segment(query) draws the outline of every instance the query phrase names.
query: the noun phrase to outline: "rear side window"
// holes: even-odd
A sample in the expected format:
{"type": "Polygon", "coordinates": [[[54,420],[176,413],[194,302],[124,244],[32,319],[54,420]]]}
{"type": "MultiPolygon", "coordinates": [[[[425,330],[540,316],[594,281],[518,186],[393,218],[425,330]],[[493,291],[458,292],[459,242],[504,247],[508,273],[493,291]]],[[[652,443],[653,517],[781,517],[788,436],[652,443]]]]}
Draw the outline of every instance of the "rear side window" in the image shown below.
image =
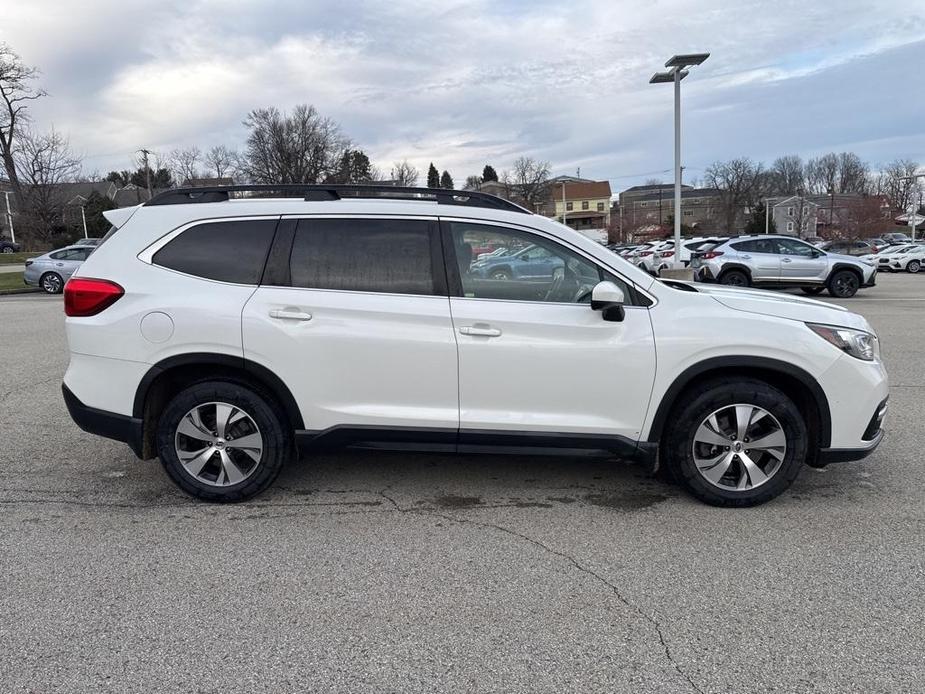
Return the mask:
{"type": "Polygon", "coordinates": [[[255,285],[259,283],[276,225],[277,220],[238,220],[232,221],[204,223],[187,229],[155,253],[152,260],[154,264],[198,277],[232,283],[255,285]]]}
{"type": "Polygon", "coordinates": [[[731,244],[737,251],[774,254],[778,252],[773,242],[768,239],[759,239],[731,244]]]}
{"type": "Polygon", "coordinates": [[[301,221],[296,231],[290,258],[291,286],[304,288],[425,295],[436,294],[434,253],[432,246],[435,226],[426,220],[378,219],[320,219],[301,221]]]}

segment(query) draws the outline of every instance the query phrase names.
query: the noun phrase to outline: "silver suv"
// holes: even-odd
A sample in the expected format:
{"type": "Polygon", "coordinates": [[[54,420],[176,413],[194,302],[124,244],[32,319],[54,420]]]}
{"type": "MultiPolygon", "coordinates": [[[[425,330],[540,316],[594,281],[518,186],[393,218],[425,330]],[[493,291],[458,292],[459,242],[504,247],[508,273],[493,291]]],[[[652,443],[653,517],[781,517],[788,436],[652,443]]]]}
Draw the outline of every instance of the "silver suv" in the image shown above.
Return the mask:
{"type": "Polygon", "coordinates": [[[845,298],[853,296],[859,288],[874,286],[876,279],[876,268],[873,262],[849,256],[824,251],[796,238],[786,236],[761,235],[733,237],[716,244],[703,247],[692,255],[691,266],[694,270],[696,280],[702,282],[716,282],[732,286],[799,287],[807,294],[815,295],[827,288],[832,297],[845,298]]]}

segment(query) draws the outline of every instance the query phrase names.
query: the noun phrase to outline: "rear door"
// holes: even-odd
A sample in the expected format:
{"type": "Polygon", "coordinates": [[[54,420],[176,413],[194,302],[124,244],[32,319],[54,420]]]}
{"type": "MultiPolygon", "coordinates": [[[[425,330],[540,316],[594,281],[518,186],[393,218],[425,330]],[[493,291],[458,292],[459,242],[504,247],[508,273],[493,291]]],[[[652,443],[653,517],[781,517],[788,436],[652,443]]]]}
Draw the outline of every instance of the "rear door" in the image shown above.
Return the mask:
{"type": "Polygon", "coordinates": [[[781,281],[824,281],[828,273],[828,259],[824,253],[804,242],[794,239],[777,239],[778,248],[781,255],[781,281]]]}
{"type": "Polygon", "coordinates": [[[440,429],[452,438],[458,425],[457,351],[450,314],[438,224],[434,219],[404,217],[339,217],[283,218],[261,284],[243,310],[244,355],[274,371],[290,388],[300,408],[306,429],[318,432],[336,427],[440,429]]]}
{"type": "Polygon", "coordinates": [[[774,282],[779,281],[781,269],[781,259],[776,246],[771,239],[758,239],[733,243],[731,245],[737,252],[740,258],[746,266],[750,268],[753,281],[774,282]]]}

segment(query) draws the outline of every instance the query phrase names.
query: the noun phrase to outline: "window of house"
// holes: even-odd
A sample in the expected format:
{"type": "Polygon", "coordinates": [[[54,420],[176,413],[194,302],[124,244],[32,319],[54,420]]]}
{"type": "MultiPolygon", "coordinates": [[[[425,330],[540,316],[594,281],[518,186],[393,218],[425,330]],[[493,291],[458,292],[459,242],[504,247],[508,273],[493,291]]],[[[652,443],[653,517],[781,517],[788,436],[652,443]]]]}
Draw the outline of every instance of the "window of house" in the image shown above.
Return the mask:
{"type": "Polygon", "coordinates": [[[582,210],[588,210],[589,208],[589,201],[582,201],[582,210]]]}
{"type": "Polygon", "coordinates": [[[682,216],[693,216],[693,211],[691,210],[683,210],[682,214],[684,215],[682,216]]]}
{"type": "Polygon", "coordinates": [[[648,201],[642,201],[638,204],[642,207],[647,207],[648,205],[648,201]]]}
{"type": "Polygon", "coordinates": [[[572,211],[573,209],[573,203],[571,202],[566,202],[566,210],[568,211],[572,211]]]}
{"type": "Polygon", "coordinates": [[[259,282],[277,223],[277,220],[237,220],[232,221],[204,223],[188,228],[170,241],[153,255],[152,262],[157,265],[202,278],[233,283],[255,285],[259,282]]]}
{"type": "Polygon", "coordinates": [[[320,219],[299,221],[290,257],[291,285],[303,288],[424,295],[436,294],[431,246],[431,224],[423,220],[379,219],[320,219]]]}
{"type": "Polygon", "coordinates": [[[490,225],[456,222],[449,224],[460,273],[461,294],[466,298],[559,303],[590,303],[590,290],[599,282],[605,279],[613,282],[622,288],[628,303],[632,302],[631,288],[622,280],[559,243],[528,232],[490,225]],[[490,240],[508,248],[517,249],[505,256],[485,259],[470,263],[466,262],[467,249],[483,245],[490,240]]]}
{"type": "Polygon", "coordinates": [[[605,206],[603,202],[598,202],[597,205],[597,211],[602,212],[604,211],[604,208],[605,206]]]}
{"type": "Polygon", "coordinates": [[[787,224],[786,228],[788,232],[792,232],[794,229],[794,224],[792,221],[788,221],[787,224]]]}

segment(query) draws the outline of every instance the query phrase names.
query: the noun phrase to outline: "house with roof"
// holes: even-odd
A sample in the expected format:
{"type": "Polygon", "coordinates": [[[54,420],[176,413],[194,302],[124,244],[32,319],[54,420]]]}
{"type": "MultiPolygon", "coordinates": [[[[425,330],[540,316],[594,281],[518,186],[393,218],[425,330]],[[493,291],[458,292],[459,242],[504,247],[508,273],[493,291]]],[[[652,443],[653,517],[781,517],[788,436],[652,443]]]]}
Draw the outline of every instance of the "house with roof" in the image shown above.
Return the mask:
{"type": "MultiPolygon", "coordinates": [[[[636,186],[620,193],[618,212],[623,228],[632,229],[648,226],[657,225],[661,227],[668,226],[674,215],[674,184],[659,184],[648,186],[636,186]]],[[[703,233],[715,233],[720,221],[721,213],[721,190],[714,188],[696,188],[683,184],[681,191],[681,221],[683,225],[694,228],[703,233]]]]}
{"type": "Polygon", "coordinates": [[[817,227],[820,205],[809,197],[802,195],[795,195],[787,197],[769,198],[767,202],[777,233],[803,238],[817,235],[817,227]]]}
{"type": "Polygon", "coordinates": [[[565,222],[565,224],[593,238],[605,240],[610,221],[611,201],[612,192],[609,181],[563,182],[549,187],[549,197],[554,206],[552,216],[565,222]]]}

